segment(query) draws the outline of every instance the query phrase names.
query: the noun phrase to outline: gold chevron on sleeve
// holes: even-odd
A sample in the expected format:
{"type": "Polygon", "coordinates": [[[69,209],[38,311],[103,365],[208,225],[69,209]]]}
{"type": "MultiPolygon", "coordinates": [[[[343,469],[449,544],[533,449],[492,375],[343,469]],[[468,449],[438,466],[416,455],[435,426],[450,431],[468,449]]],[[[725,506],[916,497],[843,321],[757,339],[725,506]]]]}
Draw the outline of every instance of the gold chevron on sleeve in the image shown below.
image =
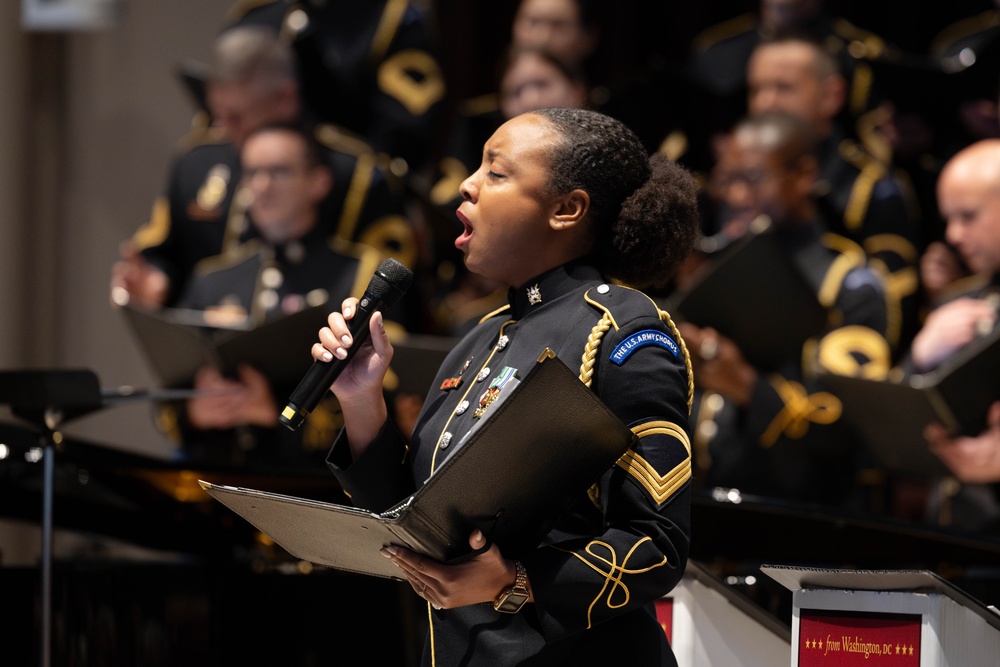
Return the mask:
{"type": "Polygon", "coordinates": [[[690,442],[685,430],[675,423],[658,421],[646,423],[631,429],[640,439],[647,436],[657,434],[667,435],[675,438],[683,444],[688,454],[684,461],[664,475],[660,475],[653,466],[635,451],[629,450],[617,461],[617,465],[634,477],[641,486],[647,490],[657,504],[663,504],[682,486],[691,478],[690,442]]]}

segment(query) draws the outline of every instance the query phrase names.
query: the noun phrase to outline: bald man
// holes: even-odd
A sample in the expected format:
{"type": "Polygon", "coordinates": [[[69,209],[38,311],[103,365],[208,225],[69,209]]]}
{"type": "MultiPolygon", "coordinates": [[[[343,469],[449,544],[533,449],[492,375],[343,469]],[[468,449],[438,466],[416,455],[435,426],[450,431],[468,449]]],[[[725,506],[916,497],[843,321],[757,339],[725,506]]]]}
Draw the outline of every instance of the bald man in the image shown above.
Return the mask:
{"type": "MultiPolygon", "coordinates": [[[[937,194],[940,212],[946,223],[945,238],[960,254],[974,274],[951,299],[931,312],[912,343],[911,354],[913,369],[918,372],[929,372],[978,337],[989,334],[998,326],[998,305],[1000,301],[1000,139],[987,139],[973,144],[953,156],[945,166],[938,181],[937,194]]],[[[1000,400],[996,400],[989,411],[987,428],[978,437],[953,437],[939,424],[930,424],[924,432],[929,445],[960,481],[971,483],[1000,483],[1000,400]]],[[[997,378],[983,378],[984,382],[997,382],[997,378]]],[[[1000,386],[995,397],[1000,399],[1000,386]]]]}

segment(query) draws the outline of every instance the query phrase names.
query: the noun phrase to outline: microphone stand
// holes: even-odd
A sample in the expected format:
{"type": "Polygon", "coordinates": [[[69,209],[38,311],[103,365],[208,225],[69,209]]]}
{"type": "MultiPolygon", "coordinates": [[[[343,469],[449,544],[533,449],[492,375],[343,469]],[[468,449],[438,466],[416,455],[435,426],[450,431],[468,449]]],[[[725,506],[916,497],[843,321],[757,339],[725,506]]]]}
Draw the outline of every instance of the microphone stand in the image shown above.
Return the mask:
{"type": "Polygon", "coordinates": [[[134,400],[165,400],[189,397],[201,393],[193,390],[138,390],[128,387],[105,391],[101,390],[96,375],[90,370],[40,370],[0,371],[0,405],[8,404],[14,414],[40,427],[40,441],[43,449],[41,598],[40,667],[50,667],[52,646],[52,568],[54,523],[53,519],[56,449],[63,439],[59,429],[69,420],[117,403],[134,400]]]}

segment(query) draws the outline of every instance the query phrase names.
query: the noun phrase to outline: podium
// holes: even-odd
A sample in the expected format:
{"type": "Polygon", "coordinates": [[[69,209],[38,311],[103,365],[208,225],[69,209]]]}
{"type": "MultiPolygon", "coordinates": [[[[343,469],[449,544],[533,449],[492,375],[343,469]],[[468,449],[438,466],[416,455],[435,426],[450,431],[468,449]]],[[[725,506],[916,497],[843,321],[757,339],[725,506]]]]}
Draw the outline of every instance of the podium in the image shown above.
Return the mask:
{"type": "Polygon", "coordinates": [[[735,667],[770,667],[789,664],[791,649],[791,632],[788,626],[713,575],[697,562],[689,560],[682,580],[669,595],[656,602],[657,615],[669,639],[679,667],[697,667],[703,665],[725,665],[735,667]]]}
{"type": "Polygon", "coordinates": [[[984,667],[996,665],[1000,648],[1000,614],[995,607],[988,607],[930,571],[922,570],[891,571],[826,569],[763,565],[762,572],[792,591],[793,601],[791,667],[851,667],[857,665],[887,665],[893,667],[943,667],[947,666],[984,667]]]}

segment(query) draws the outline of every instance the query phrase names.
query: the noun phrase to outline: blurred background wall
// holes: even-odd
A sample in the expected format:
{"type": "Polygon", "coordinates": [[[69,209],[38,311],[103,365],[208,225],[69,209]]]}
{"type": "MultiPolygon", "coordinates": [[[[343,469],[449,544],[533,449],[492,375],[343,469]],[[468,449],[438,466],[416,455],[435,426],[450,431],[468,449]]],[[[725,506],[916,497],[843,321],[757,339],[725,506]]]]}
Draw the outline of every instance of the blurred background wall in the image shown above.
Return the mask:
{"type": "MultiPolygon", "coordinates": [[[[0,4],[0,369],[47,368],[85,368],[95,371],[102,386],[153,386],[154,378],[108,298],[109,271],[119,244],[146,219],[153,199],[164,186],[169,161],[190,123],[194,110],[173,70],[183,60],[204,58],[231,0],[180,0],[118,3],[119,11],[109,27],[84,30],[27,30],[22,22],[24,5],[9,0],[0,4]]],[[[136,403],[108,409],[69,423],[65,430],[69,435],[152,456],[170,456],[170,446],[153,427],[149,403],[136,403]]],[[[33,563],[40,549],[38,526],[0,520],[0,540],[4,566],[33,563]]]]}

